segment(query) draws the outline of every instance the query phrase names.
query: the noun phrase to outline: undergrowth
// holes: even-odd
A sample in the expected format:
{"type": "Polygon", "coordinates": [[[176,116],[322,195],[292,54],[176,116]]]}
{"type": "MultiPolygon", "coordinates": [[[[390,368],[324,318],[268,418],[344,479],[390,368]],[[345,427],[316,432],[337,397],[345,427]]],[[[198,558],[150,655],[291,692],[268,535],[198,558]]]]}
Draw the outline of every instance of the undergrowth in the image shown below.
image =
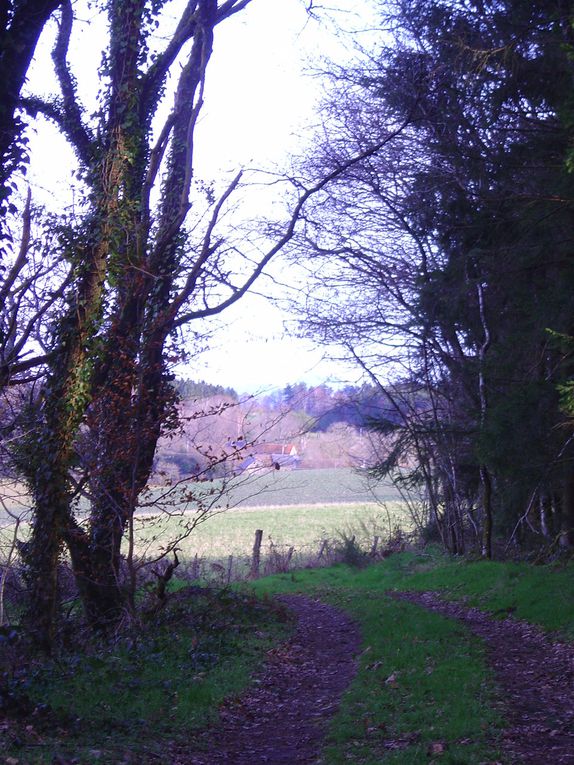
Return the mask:
{"type": "Polygon", "coordinates": [[[15,764],[64,762],[85,763],[124,763],[171,762],[168,748],[188,747],[192,732],[216,719],[218,707],[224,699],[242,692],[268,649],[286,637],[290,628],[285,613],[270,602],[227,590],[205,590],[196,587],[179,592],[169,607],[142,628],[123,634],[112,644],[95,644],[65,654],[56,661],[28,666],[10,678],[36,705],[36,711],[25,725],[0,727],[0,742],[15,764]]]}

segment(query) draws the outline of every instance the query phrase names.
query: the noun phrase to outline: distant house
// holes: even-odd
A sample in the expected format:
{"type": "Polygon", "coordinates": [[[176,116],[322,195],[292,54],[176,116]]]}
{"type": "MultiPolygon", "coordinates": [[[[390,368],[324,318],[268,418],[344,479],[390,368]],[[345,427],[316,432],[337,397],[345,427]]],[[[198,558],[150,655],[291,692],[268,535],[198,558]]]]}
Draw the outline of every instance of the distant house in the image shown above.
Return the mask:
{"type": "Polygon", "coordinates": [[[252,471],[260,469],[295,469],[298,465],[301,459],[295,445],[290,443],[283,444],[277,443],[256,443],[244,448],[249,452],[242,462],[238,465],[237,472],[252,471]]]}

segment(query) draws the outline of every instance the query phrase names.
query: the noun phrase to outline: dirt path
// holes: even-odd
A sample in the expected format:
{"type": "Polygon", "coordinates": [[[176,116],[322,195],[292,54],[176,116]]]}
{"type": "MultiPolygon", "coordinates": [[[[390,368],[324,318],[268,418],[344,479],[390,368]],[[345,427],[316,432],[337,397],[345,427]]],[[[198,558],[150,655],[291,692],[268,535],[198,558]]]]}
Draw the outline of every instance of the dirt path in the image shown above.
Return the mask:
{"type": "Polygon", "coordinates": [[[510,617],[499,620],[477,609],[454,603],[442,601],[437,594],[407,592],[394,595],[400,598],[461,621],[485,641],[490,662],[495,671],[501,694],[506,723],[506,729],[501,743],[505,763],[519,763],[523,765],[574,765],[574,645],[553,642],[538,628],[510,617]]]}
{"type": "Polygon", "coordinates": [[[221,724],[210,729],[201,737],[195,752],[181,752],[169,762],[199,765],[306,765],[317,761],[322,747],[326,724],[335,712],[342,694],[352,680],[357,668],[356,658],[360,643],[360,636],[356,626],[345,613],[321,602],[302,596],[284,596],[279,599],[294,612],[298,621],[296,631],[287,644],[269,653],[269,660],[249,692],[239,699],[227,704],[221,711],[221,724]]]}

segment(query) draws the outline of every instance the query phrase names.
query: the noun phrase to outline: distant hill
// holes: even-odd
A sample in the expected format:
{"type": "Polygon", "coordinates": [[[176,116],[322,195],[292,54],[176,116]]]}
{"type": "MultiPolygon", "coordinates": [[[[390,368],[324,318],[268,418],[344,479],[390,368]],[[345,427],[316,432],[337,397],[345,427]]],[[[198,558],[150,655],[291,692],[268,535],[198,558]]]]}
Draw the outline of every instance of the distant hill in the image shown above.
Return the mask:
{"type": "Polygon", "coordinates": [[[250,453],[265,444],[291,444],[296,448],[297,460],[283,467],[312,468],[328,468],[366,466],[381,458],[381,449],[388,452],[389,436],[372,435],[372,422],[397,422],[403,415],[398,407],[390,405],[388,396],[380,389],[367,385],[336,390],[326,385],[308,387],[305,383],[297,383],[265,396],[240,396],[233,388],[209,384],[203,381],[177,380],[174,385],[180,397],[180,428],[160,440],[156,459],[154,480],[175,480],[192,475],[211,478],[234,473],[250,453]]]}

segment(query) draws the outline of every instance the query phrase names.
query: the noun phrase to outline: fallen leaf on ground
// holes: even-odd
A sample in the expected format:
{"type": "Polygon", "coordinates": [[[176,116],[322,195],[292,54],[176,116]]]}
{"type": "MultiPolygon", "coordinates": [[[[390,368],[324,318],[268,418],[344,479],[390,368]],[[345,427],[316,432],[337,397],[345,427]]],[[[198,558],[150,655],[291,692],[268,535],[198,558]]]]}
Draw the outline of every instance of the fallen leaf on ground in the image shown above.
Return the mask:
{"type": "Polygon", "coordinates": [[[441,755],[445,752],[447,748],[447,744],[443,742],[432,742],[429,747],[427,753],[428,756],[432,756],[441,755]]]}

